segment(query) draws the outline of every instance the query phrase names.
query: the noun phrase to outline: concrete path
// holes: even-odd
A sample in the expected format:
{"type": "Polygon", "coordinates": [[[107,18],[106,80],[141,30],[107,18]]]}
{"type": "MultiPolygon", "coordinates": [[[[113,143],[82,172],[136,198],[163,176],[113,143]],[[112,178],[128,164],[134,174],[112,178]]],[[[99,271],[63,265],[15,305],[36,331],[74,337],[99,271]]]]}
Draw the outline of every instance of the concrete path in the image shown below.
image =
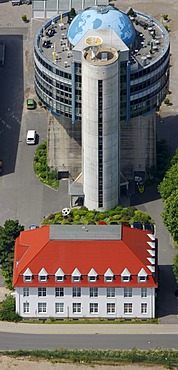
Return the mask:
{"type": "Polygon", "coordinates": [[[0,321],[0,332],[12,333],[35,334],[97,334],[105,335],[112,334],[136,334],[140,335],[151,334],[159,334],[157,335],[164,334],[174,334],[178,335],[178,325],[173,325],[165,324],[163,325],[151,324],[92,324],[38,324],[16,323],[6,322],[0,321]]]}

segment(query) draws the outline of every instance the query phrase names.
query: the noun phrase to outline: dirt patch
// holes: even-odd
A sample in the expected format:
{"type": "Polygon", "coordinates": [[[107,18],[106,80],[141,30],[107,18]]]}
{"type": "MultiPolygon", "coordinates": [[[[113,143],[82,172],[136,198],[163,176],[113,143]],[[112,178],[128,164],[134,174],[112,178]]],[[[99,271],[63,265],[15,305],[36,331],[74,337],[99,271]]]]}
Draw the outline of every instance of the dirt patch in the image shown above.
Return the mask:
{"type": "Polygon", "coordinates": [[[96,365],[73,364],[50,363],[46,361],[36,361],[28,360],[25,358],[19,358],[15,359],[11,357],[5,356],[1,356],[0,359],[0,369],[3,370],[13,370],[18,368],[18,370],[30,369],[31,370],[42,370],[40,369],[47,370],[152,370],[150,369],[159,370],[165,370],[165,368],[161,366],[155,366],[151,367],[140,365],[124,365],[118,366],[100,365],[102,366],[96,365]]]}

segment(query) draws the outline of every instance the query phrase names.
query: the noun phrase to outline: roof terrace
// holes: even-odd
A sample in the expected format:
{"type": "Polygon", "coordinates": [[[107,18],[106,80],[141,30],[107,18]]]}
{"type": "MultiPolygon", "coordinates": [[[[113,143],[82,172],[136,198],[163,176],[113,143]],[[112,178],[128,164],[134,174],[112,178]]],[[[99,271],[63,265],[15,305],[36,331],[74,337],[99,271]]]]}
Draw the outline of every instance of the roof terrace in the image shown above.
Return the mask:
{"type": "MultiPolygon", "coordinates": [[[[136,16],[132,20],[137,33],[137,35],[131,50],[130,55],[131,69],[136,69],[146,67],[159,59],[165,52],[169,45],[169,36],[163,25],[156,20],[139,12],[135,12],[136,16]]],[[[73,60],[73,55],[72,51],[73,47],[69,42],[67,38],[67,32],[69,27],[67,13],[62,18],[58,16],[46,23],[40,30],[36,40],[39,53],[52,64],[57,66],[59,69],[70,72],[71,68],[71,63],[73,60]]],[[[112,39],[110,47],[116,47],[115,42],[112,46],[112,39]]],[[[100,30],[101,38],[102,36],[102,30],[100,30]]]]}

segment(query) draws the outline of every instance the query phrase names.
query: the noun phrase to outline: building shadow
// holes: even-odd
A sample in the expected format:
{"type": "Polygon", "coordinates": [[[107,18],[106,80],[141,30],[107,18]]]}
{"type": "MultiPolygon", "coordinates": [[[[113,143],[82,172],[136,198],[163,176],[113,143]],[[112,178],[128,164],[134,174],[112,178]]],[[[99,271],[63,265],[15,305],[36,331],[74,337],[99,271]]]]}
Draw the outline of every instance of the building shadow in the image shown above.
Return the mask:
{"type": "Polygon", "coordinates": [[[178,287],[178,285],[176,282],[173,271],[173,266],[171,265],[160,265],[159,268],[159,280],[158,285],[159,283],[157,294],[157,302],[156,306],[157,312],[157,316],[160,320],[161,322],[168,323],[178,323],[178,299],[176,299],[175,292],[178,287]]]}
{"type": "MultiPolygon", "coordinates": [[[[156,131],[157,129],[157,140],[165,140],[166,143],[170,154],[173,156],[177,148],[178,127],[178,116],[175,111],[171,111],[170,114],[164,113],[160,116],[157,116],[156,131]]],[[[172,109],[171,106],[170,109],[172,109]]]]}
{"type": "Polygon", "coordinates": [[[21,124],[22,114],[24,99],[24,90],[23,67],[23,35],[0,35],[0,42],[5,42],[5,59],[4,66],[0,66],[0,84],[1,88],[0,107],[0,158],[3,162],[3,175],[6,175],[15,171],[15,167],[18,147],[21,124]]]}
{"type": "Polygon", "coordinates": [[[159,186],[156,184],[154,184],[148,187],[145,187],[145,189],[144,193],[140,194],[135,184],[133,184],[132,187],[129,192],[130,196],[130,204],[131,206],[135,206],[141,204],[147,203],[161,198],[157,188],[159,186]]]}

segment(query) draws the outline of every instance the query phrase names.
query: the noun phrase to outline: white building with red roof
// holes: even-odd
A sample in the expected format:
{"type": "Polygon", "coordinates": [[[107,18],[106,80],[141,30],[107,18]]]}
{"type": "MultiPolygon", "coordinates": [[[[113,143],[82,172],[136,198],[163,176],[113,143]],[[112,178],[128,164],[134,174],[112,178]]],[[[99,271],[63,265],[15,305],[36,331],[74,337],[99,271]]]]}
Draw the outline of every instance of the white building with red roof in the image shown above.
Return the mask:
{"type": "Polygon", "coordinates": [[[155,290],[158,286],[157,277],[157,239],[146,231],[131,228],[126,226],[116,225],[51,225],[32,230],[22,231],[16,241],[15,247],[14,264],[13,285],[15,290],[16,310],[23,318],[44,318],[52,317],[60,319],[69,318],[105,318],[112,319],[121,318],[130,319],[135,317],[145,319],[155,317],[155,290]]]}

